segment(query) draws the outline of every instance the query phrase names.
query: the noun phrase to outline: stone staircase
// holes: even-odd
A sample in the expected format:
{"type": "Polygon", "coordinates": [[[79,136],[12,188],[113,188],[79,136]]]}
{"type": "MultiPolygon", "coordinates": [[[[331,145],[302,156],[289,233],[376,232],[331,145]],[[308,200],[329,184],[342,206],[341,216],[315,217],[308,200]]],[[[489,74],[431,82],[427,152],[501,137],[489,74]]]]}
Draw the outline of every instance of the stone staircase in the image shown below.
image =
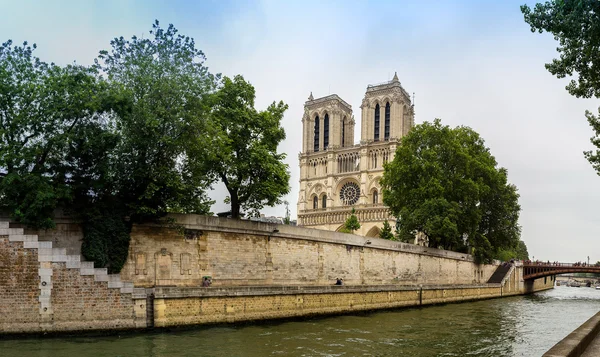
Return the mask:
{"type": "Polygon", "coordinates": [[[108,288],[115,289],[119,289],[122,294],[133,294],[135,285],[131,282],[122,282],[119,274],[108,274],[107,268],[95,268],[93,262],[81,261],[81,255],[67,255],[67,248],[52,248],[52,241],[38,241],[38,235],[25,235],[22,228],[9,228],[9,221],[0,221],[0,236],[7,235],[10,242],[23,242],[24,249],[38,249],[38,260],[40,263],[39,275],[41,280],[40,287],[41,293],[40,297],[41,309],[50,307],[44,305],[44,301],[49,305],[52,286],[52,268],[51,263],[66,263],[66,268],[71,269],[78,269],[81,276],[93,276],[96,282],[108,282],[108,288]]]}
{"type": "Polygon", "coordinates": [[[487,282],[487,283],[491,283],[502,284],[505,280],[510,272],[512,272],[513,268],[513,264],[506,264],[508,265],[501,264],[503,265],[499,265],[495,272],[492,275],[487,282]]]}

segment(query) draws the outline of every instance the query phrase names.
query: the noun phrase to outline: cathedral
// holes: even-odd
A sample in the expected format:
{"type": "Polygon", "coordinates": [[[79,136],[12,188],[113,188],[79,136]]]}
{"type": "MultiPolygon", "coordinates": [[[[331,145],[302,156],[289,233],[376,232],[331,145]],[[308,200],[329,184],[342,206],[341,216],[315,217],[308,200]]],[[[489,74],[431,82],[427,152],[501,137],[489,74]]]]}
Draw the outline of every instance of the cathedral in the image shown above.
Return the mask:
{"type": "Polygon", "coordinates": [[[314,99],[312,92],[304,106],[302,141],[302,151],[299,155],[300,175],[300,188],[298,204],[298,225],[321,229],[339,231],[353,209],[362,227],[355,234],[373,237],[377,237],[386,219],[394,228],[395,220],[383,203],[379,181],[383,173],[383,164],[393,159],[399,141],[414,126],[414,107],[408,92],[402,87],[396,73],[391,81],[373,85],[368,85],[361,106],[361,141],[355,145],[354,132],[355,122],[351,106],[336,94],[314,99]]]}

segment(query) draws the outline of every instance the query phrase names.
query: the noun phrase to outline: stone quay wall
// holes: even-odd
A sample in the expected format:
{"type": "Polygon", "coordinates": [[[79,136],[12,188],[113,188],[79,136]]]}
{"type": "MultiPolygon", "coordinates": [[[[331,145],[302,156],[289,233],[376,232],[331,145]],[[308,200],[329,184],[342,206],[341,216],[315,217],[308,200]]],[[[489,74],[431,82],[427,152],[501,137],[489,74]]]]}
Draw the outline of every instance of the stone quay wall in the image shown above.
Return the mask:
{"type": "Polygon", "coordinates": [[[0,221],[0,334],[42,333],[129,329],[247,321],[340,313],[474,300],[521,294],[552,288],[554,280],[549,278],[524,283],[522,267],[515,265],[500,284],[485,284],[498,265],[476,265],[469,255],[354,235],[296,227],[188,215],[174,216],[177,226],[134,225],[127,263],[120,275],[111,275],[68,251],[78,251],[77,227],[68,222],[60,229],[64,234],[45,231],[42,237],[0,221]],[[203,276],[213,276],[214,284],[207,288],[200,287],[203,276]],[[333,286],[336,277],[344,277],[344,286],[333,286]]]}
{"type": "MultiPolygon", "coordinates": [[[[525,291],[518,288],[518,282],[512,283],[511,278],[518,275],[518,267],[514,275],[501,284],[491,284],[413,287],[393,285],[365,286],[339,286],[253,287],[221,288],[189,288],[163,287],[155,289],[154,312],[154,322],[156,327],[167,327],[238,322],[322,315],[340,314],[383,309],[423,306],[437,304],[471,301],[523,294],[525,291]]],[[[527,293],[553,288],[553,283],[549,280],[544,284],[541,278],[542,283],[527,293]]]]}
{"type": "Polygon", "coordinates": [[[64,331],[104,330],[127,329],[146,326],[145,316],[140,319],[136,319],[133,284],[121,282],[120,276],[107,274],[106,269],[95,269],[92,262],[82,262],[79,255],[69,255],[66,248],[52,248],[52,241],[39,241],[37,235],[25,235],[22,228],[9,228],[9,222],[0,222],[0,334],[41,333],[50,333],[64,331]]]}
{"type": "Polygon", "coordinates": [[[332,284],[336,278],[343,278],[346,285],[407,285],[484,284],[497,268],[496,264],[475,264],[471,255],[386,240],[336,232],[299,227],[194,215],[172,215],[180,228],[145,225],[133,227],[128,259],[121,273],[121,279],[128,281],[133,281],[136,287],[170,286],[185,287],[199,287],[204,276],[212,276],[214,286],[281,285],[323,285],[332,284]]]}

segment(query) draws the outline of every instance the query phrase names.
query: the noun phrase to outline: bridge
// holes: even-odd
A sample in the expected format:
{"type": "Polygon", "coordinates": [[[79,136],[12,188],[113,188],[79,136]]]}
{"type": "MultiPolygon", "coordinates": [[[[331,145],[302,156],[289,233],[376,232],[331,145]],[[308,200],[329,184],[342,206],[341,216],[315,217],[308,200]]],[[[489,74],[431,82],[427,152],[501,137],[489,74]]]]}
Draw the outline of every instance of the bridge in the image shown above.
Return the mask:
{"type": "Polygon", "coordinates": [[[593,273],[600,274],[600,266],[590,265],[583,263],[554,263],[532,262],[523,262],[523,280],[530,280],[548,276],[569,273],[593,273]]]}

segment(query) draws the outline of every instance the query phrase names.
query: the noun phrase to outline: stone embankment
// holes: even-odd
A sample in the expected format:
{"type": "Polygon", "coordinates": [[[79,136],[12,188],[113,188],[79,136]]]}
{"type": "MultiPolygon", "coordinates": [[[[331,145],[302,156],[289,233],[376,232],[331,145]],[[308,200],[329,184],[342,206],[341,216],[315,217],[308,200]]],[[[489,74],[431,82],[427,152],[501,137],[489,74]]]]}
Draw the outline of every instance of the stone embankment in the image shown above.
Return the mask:
{"type": "Polygon", "coordinates": [[[92,263],[82,261],[79,255],[66,253],[80,251],[80,246],[74,246],[76,229],[71,228],[63,241],[62,234],[45,234],[41,237],[51,237],[52,241],[41,241],[36,234],[24,234],[22,228],[9,228],[8,222],[0,222],[0,334],[129,329],[247,321],[339,313],[475,300],[528,293],[553,288],[553,277],[524,282],[521,266],[510,267],[496,284],[485,284],[499,266],[476,264],[469,255],[354,235],[296,227],[188,215],[175,217],[179,226],[134,225],[128,260],[120,275],[108,275],[105,269],[94,268],[92,263]],[[213,286],[206,288],[200,287],[204,276],[212,276],[213,286]],[[344,278],[345,286],[332,286],[337,277],[344,278]]]}
{"type": "Polygon", "coordinates": [[[545,357],[596,357],[600,356],[600,312],[599,312],[554,346],[542,356],[545,357]]]}
{"type": "Polygon", "coordinates": [[[25,235],[22,228],[9,228],[9,222],[0,222],[0,333],[44,332],[132,328],[137,326],[134,317],[132,296],[134,288],[133,283],[122,282],[119,275],[109,275],[105,268],[94,268],[93,262],[84,262],[79,255],[68,255],[65,248],[53,248],[50,241],[39,242],[37,235],[25,235]]]}

